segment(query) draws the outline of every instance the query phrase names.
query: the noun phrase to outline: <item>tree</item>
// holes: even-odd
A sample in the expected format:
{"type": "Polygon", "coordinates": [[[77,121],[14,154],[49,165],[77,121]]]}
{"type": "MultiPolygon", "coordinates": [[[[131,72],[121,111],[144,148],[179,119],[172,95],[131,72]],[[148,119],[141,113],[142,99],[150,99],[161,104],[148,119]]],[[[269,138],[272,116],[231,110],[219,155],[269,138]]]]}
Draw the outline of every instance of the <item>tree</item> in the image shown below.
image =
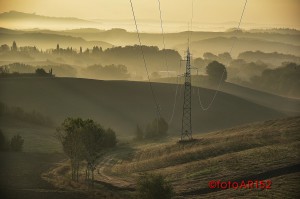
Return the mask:
{"type": "Polygon", "coordinates": [[[218,56],[221,62],[224,63],[228,63],[233,60],[232,59],[231,55],[227,52],[223,52],[225,53],[218,54],[218,56]]]}
{"type": "Polygon", "coordinates": [[[48,73],[42,68],[37,68],[35,71],[36,74],[40,76],[46,76],[48,73]]]}
{"type": "Polygon", "coordinates": [[[22,151],[24,142],[24,140],[20,135],[16,135],[12,137],[10,142],[10,146],[12,151],[18,152],[22,151]]]}
{"type": "Polygon", "coordinates": [[[174,193],[172,185],[166,181],[164,176],[161,175],[147,174],[146,175],[142,175],[138,180],[137,184],[138,198],[149,199],[171,199],[174,195],[174,193]]]}
{"type": "Polygon", "coordinates": [[[11,48],[12,51],[17,51],[18,50],[17,45],[15,41],[13,41],[13,44],[11,48]]]}
{"type": "Polygon", "coordinates": [[[212,61],[214,62],[209,63],[206,68],[206,71],[208,75],[209,79],[212,83],[218,83],[220,81],[224,82],[227,78],[227,71],[224,65],[216,61],[212,61]]]}
{"type": "Polygon", "coordinates": [[[215,54],[208,52],[207,52],[203,54],[204,59],[211,60],[218,60],[218,56],[215,55],[215,54]]]}
{"type": "Polygon", "coordinates": [[[80,161],[84,159],[84,147],[82,139],[82,134],[83,132],[81,128],[83,125],[84,121],[80,118],[72,119],[74,118],[68,118],[64,120],[64,121],[61,125],[57,130],[57,136],[60,141],[61,141],[63,148],[64,153],[70,158],[71,162],[71,174],[72,179],[78,181],[78,177],[79,165],[80,161]]]}
{"type": "Polygon", "coordinates": [[[134,139],[138,141],[143,140],[144,136],[144,133],[142,129],[138,124],[136,127],[135,134],[135,138],[134,139]]]}
{"type": "Polygon", "coordinates": [[[116,146],[116,136],[114,131],[110,128],[106,130],[100,125],[89,119],[85,120],[78,118],[67,118],[57,130],[57,136],[61,142],[65,153],[69,157],[71,161],[72,175],[72,179],[78,180],[79,163],[84,160],[87,162],[86,167],[86,179],[94,179],[94,171],[96,168],[96,161],[102,154],[105,149],[116,146]]]}
{"type": "Polygon", "coordinates": [[[157,118],[152,121],[152,123],[148,124],[146,128],[145,134],[145,138],[154,138],[163,137],[167,135],[168,128],[168,124],[165,120],[165,119],[160,117],[158,120],[157,118]]]}
{"type": "Polygon", "coordinates": [[[0,46],[0,52],[8,52],[10,49],[10,47],[6,44],[4,44],[0,46]]]}

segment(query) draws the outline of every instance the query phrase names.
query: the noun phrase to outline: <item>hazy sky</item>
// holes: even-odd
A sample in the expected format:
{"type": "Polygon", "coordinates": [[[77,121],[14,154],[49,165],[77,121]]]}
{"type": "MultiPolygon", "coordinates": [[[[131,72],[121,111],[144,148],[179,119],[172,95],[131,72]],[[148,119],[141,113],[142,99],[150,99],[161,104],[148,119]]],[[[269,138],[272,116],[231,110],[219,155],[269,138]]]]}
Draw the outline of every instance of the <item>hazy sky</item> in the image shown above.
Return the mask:
{"type": "MultiPolygon", "coordinates": [[[[0,0],[0,12],[6,12],[12,10],[50,16],[69,17],[74,17],[86,19],[97,19],[124,20],[132,19],[131,10],[129,0],[41,0],[0,0]]],[[[300,0],[248,0],[247,7],[243,22],[250,23],[270,25],[277,27],[283,26],[300,29],[300,0]]],[[[220,23],[238,21],[244,4],[245,0],[194,0],[194,23],[220,23]]],[[[163,13],[163,19],[166,21],[187,22],[191,20],[192,0],[161,0],[161,5],[163,13]]],[[[132,0],[136,11],[137,20],[159,20],[158,4],[157,0],[132,0]]]]}

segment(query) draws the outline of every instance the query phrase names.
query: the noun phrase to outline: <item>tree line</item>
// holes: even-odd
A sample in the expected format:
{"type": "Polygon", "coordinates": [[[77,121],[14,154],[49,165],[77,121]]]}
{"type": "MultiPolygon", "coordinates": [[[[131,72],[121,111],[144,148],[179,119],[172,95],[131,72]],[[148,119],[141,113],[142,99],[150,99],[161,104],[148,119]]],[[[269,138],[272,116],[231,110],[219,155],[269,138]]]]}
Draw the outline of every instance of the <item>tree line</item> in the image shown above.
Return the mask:
{"type": "Polygon", "coordinates": [[[21,107],[15,106],[9,106],[1,102],[0,103],[0,119],[6,122],[9,122],[14,123],[19,121],[31,123],[43,126],[53,126],[54,124],[53,120],[49,117],[42,114],[36,111],[32,111],[30,112],[24,111],[21,107]]]}
{"type": "Polygon", "coordinates": [[[0,130],[0,151],[6,151],[21,152],[23,150],[24,140],[18,133],[18,135],[14,135],[10,140],[7,140],[7,139],[3,133],[1,129],[0,130]]]}

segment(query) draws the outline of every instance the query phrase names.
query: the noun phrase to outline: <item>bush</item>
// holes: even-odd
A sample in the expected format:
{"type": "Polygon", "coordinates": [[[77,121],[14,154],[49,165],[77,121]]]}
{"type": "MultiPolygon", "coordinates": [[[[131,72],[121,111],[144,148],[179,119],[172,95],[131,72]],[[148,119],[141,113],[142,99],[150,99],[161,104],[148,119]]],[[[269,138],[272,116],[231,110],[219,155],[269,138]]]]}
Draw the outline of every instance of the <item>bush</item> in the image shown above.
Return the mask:
{"type": "Polygon", "coordinates": [[[137,186],[139,187],[137,189],[138,193],[138,198],[149,199],[169,199],[173,197],[174,193],[172,185],[166,181],[164,177],[161,175],[148,174],[141,176],[138,180],[137,186]]]}
{"type": "Polygon", "coordinates": [[[24,142],[24,140],[20,135],[17,135],[13,136],[10,142],[10,146],[12,151],[18,152],[22,151],[24,142]]]}

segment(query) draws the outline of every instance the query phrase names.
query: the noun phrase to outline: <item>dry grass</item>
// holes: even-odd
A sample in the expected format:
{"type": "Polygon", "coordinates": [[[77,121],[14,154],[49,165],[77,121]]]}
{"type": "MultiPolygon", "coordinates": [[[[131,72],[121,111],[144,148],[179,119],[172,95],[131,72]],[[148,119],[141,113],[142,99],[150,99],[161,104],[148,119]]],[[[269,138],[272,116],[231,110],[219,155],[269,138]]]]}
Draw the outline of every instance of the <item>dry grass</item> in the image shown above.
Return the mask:
{"type": "Polygon", "coordinates": [[[122,163],[115,166],[113,171],[122,173],[143,172],[182,164],[200,160],[203,160],[223,155],[256,148],[277,145],[283,145],[295,140],[300,140],[299,128],[300,116],[289,120],[284,119],[276,122],[272,121],[243,126],[236,128],[211,133],[196,137],[198,140],[195,142],[184,144],[178,144],[170,143],[165,145],[161,144],[157,146],[148,147],[144,149],[142,148],[138,150],[132,160],[124,161],[122,163]]]}
{"type": "MultiPolygon", "coordinates": [[[[194,198],[203,197],[211,198],[229,196],[234,198],[245,197],[257,197],[278,198],[287,192],[293,198],[292,192],[299,187],[299,173],[290,180],[286,176],[290,176],[291,174],[276,176],[276,170],[294,165],[299,164],[300,134],[300,117],[293,117],[284,119],[269,121],[246,125],[235,128],[205,134],[197,137],[198,141],[185,144],[180,144],[172,142],[157,145],[153,144],[144,148],[141,146],[137,147],[136,151],[131,160],[116,161],[116,164],[112,167],[106,169],[113,175],[124,176],[124,179],[133,179],[142,172],[160,173],[167,176],[167,179],[171,181],[179,197],[182,193],[207,189],[209,180],[216,180],[220,179],[225,181],[237,179],[241,179],[267,172],[274,171],[273,185],[274,189],[261,191],[243,190],[225,190],[202,195],[194,196],[194,198]],[[288,185],[284,185],[285,180],[288,185]]],[[[188,199],[193,195],[187,195],[188,199]]]]}

